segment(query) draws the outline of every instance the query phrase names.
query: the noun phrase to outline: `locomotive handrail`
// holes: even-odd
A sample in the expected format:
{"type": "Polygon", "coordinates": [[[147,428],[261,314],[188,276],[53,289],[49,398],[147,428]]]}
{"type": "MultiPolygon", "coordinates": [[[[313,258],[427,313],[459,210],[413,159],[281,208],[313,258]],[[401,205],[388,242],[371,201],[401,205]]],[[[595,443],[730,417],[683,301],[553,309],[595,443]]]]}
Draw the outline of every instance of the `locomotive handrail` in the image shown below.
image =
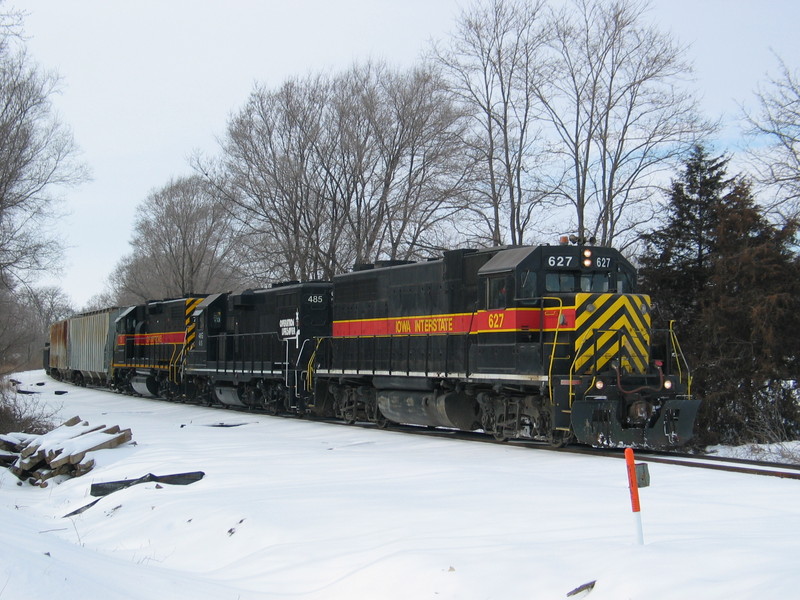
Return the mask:
{"type": "Polygon", "coordinates": [[[683,352],[674,329],[675,320],[670,320],[669,327],[670,340],[672,344],[673,350],[675,352],[679,381],[683,382],[683,375],[681,367],[681,362],[686,370],[687,394],[691,397],[691,387],[692,379],[688,363],[683,352]]]}
{"type": "Polygon", "coordinates": [[[170,382],[174,383],[178,383],[177,375],[178,367],[178,363],[180,360],[182,355],[182,351],[178,351],[178,344],[173,344],[173,349],[169,361],[168,374],[168,378],[170,382]]]}
{"type": "Polygon", "coordinates": [[[218,372],[247,372],[252,373],[256,372],[256,361],[260,366],[259,370],[264,371],[266,359],[274,365],[285,365],[285,359],[281,347],[276,348],[269,345],[265,345],[265,341],[270,340],[278,344],[283,341],[277,331],[266,331],[264,332],[232,333],[225,332],[208,336],[209,342],[216,341],[220,352],[216,367],[218,372]],[[250,354],[249,360],[239,356],[250,354]],[[259,358],[255,357],[256,349],[258,349],[259,358]],[[277,361],[275,358],[276,352],[280,352],[277,361]],[[245,347],[244,351],[240,350],[240,345],[245,347]],[[250,351],[246,352],[248,343],[250,351]],[[250,366],[248,372],[247,367],[248,361],[250,366]]]}
{"type": "Polygon", "coordinates": [[[307,369],[306,388],[308,392],[313,392],[313,379],[315,371],[314,364],[319,348],[323,341],[330,338],[324,337],[318,337],[314,348],[308,361],[307,369]]]}
{"type": "Polygon", "coordinates": [[[554,402],[553,387],[553,369],[555,361],[555,355],[557,347],[558,335],[560,329],[564,306],[563,305],[563,299],[559,297],[542,297],[542,310],[544,311],[545,308],[544,303],[545,300],[556,301],[559,314],[556,324],[552,345],[552,350],[550,354],[550,359],[548,369],[548,389],[551,402],[554,402]]]}
{"type": "MultiPolygon", "coordinates": [[[[310,338],[305,338],[301,344],[297,354],[297,359],[294,366],[295,374],[295,389],[299,389],[298,380],[298,375],[299,373],[302,380],[302,374],[301,363],[303,352],[308,342],[311,341],[310,338]]],[[[309,377],[308,372],[306,372],[306,379],[309,377]]],[[[289,364],[287,358],[287,369],[289,364]]]]}
{"type": "MultiPolygon", "coordinates": [[[[574,374],[575,365],[582,352],[585,343],[591,338],[596,346],[596,337],[594,334],[597,330],[592,330],[593,334],[590,336],[585,336],[581,341],[580,345],[575,349],[574,358],[570,366],[569,377],[570,382],[569,389],[569,406],[572,407],[573,399],[575,395],[574,390],[574,386],[572,382],[574,374]]],[[[592,371],[593,377],[589,387],[593,386],[595,382],[597,374],[597,370],[596,351],[593,357],[594,365],[592,371]]]]}

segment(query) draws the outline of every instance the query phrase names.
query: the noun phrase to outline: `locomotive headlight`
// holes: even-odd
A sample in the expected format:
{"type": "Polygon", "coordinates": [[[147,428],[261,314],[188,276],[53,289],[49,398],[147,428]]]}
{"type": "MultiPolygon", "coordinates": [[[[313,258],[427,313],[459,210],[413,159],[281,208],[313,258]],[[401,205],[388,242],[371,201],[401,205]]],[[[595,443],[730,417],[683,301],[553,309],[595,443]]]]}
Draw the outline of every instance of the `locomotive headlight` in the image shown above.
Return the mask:
{"type": "Polygon", "coordinates": [[[668,380],[665,380],[663,384],[663,388],[667,390],[671,390],[673,386],[673,382],[671,380],[667,379],[668,380]]]}
{"type": "Polygon", "coordinates": [[[592,250],[590,249],[583,249],[582,253],[584,258],[582,262],[583,266],[586,267],[591,267],[592,265],[592,250]]]}
{"type": "Polygon", "coordinates": [[[605,385],[603,380],[597,380],[595,383],[595,387],[597,390],[601,390],[603,389],[605,385]]]}

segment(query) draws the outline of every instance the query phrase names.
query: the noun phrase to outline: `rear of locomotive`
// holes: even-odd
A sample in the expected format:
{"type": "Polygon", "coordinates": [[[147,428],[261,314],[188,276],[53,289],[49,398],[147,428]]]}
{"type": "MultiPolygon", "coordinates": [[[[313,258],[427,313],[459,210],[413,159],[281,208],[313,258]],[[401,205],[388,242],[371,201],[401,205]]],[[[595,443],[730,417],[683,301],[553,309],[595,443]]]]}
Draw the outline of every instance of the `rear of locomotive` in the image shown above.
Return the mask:
{"type": "Polygon", "coordinates": [[[559,319],[544,335],[550,342],[550,349],[544,356],[547,366],[547,392],[553,407],[553,429],[564,437],[573,436],[578,442],[596,446],[634,446],[664,448],[683,445],[690,439],[699,403],[691,394],[691,376],[674,330],[659,331],[652,328],[650,297],[635,293],[635,271],[628,261],[613,249],[583,246],[542,247],[539,272],[543,275],[541,302],[559,319]]]}
{"type": "Polygon", "coordinates": [[[143,396],[172,398],[184,395],[184,379],[186,358],[189,350],[195,342],[196,330],[190,316],[205,296],[192,296],[183,298],[148,302],[142,305],[127,307],[121,311],[115,322],[116,338],[113,361],[114,374],[112,384],[117,389],[138,394],[143,396]]]}

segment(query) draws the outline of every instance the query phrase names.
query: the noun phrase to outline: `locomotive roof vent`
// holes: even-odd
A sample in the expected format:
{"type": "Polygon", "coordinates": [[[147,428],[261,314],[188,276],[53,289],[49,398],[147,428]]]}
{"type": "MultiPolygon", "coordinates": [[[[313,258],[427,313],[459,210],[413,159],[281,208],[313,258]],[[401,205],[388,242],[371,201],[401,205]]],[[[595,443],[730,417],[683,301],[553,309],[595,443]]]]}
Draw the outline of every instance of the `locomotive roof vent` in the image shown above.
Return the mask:
{"type": "Polygon", "coordinates": [[[380,260],[375,262],[375,268],[381,268],[397,266],[409,264],[412,264],[416,261],[406,260],[380,260]]]}

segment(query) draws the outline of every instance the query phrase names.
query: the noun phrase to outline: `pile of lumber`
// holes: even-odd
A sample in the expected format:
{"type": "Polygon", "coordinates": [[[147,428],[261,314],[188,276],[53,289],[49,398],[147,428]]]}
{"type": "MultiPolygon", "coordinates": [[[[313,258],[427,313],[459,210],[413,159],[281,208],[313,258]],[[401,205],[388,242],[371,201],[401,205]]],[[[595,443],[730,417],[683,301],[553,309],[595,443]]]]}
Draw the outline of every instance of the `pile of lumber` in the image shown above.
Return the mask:
{"type": "Polygon", "coordinates": [[[94,467],[95,460],[86,455],[90,452],[113,448],[132,440],[131,429],[120,430],[118,426],[107,427],[103,425],[93,426],[76,416],[47,433],[40,435],[17,433],[0,435],[0,460],[8,465],[9,470],[22,480],[41,487],[47,487],[47,480],[60,475],[71,477],[82,476],[94,467]]]}

